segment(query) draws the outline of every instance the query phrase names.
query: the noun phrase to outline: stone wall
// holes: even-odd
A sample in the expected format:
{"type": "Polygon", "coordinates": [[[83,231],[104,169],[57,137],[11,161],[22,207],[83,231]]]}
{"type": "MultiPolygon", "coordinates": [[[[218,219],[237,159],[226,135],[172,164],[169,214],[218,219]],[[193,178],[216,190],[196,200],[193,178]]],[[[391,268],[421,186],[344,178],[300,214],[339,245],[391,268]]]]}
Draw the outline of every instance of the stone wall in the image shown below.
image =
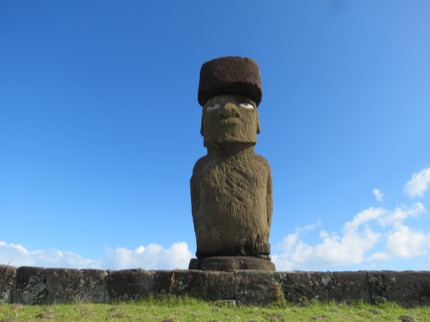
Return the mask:
{"type": "Polygon", "coordinates": [[[194,297],[209,301],[229,300],[241,304],[265,305],[269,303],[286,300],[292,303],[306,303],[314,300],[325,301],[349,302],[362,301],[373,303],[392,301],[405,306],[430,305],[430,272],[408,271],[401,272],[391,271],[325,272],[306,272],[302,271],[282,272],[269,272],[246,270],[234,272],[201,271],[195,270],[153,271],[135,269],[112,271],[85,269],[64,269],[0,266],[0,303],[46,304],[53,303],[91,302],[96,303],[110,303],[120,301],[137,301],[150,296],[160,296],[169,295],[194,297]]]}

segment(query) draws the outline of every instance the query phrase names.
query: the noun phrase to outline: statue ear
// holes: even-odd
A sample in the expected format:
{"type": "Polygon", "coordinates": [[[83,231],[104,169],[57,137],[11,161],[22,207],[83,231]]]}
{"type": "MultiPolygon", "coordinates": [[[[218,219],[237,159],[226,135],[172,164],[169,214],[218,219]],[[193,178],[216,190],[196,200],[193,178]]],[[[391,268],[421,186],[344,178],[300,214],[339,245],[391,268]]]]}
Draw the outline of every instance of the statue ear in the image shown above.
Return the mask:
{"type": "Polygon", "coordinates": [[[202,114],[201,125],[200,134],[204,137],[205,130],[204,127],[203,116],[203,112],[202,114]]]}
{"type": "Polygon", "coordinates": [[[257,126],[257,134],[259,134],[261,129],[260,130],[260,125],[259,116],[257,113],[257,120],[256,118],[257,126]]]}

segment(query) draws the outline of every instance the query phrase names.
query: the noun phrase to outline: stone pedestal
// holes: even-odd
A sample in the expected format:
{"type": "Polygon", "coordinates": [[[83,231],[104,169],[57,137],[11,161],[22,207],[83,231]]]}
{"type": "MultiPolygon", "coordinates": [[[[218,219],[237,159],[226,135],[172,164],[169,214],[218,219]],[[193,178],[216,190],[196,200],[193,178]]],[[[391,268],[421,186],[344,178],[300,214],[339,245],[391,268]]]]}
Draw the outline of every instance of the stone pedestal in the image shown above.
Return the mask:
{"type": "Polygon", "coordinates": [[[275,266],[269,259],[255,257],[245,256],[216,256],[212,257],[208,257],[200,259],[195,258],[190,260],[189,269],[207,270],[218,271],[224,271],[231,272],[239,270],[256,270],[272,272],[276,271],[275,266]]]}

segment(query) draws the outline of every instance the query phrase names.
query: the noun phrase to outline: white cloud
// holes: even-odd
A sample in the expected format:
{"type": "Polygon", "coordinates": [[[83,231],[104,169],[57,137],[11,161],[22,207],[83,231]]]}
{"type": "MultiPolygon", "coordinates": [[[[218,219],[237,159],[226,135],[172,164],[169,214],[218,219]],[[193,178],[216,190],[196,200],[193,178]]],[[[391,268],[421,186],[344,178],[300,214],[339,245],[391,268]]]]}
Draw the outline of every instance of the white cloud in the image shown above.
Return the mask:
{"type": "Polygon", "coordinates": [[[85,258],[78,254],[70,252],[65,252],[58,250],[28,250],[25,246],[14,244],[9,244],[0,240],[0,264],[5,264],[18,267],[23,266],[57,267],[62,268],[88,268],[111,269],[141,268],[148,269],[164,269],[187,268],[192,255],[187,244],[183,242],[175,243],[169,249],[164,249],[160,246],[156,244],[150,244],[148,247],[140,246],[134,250],[119,247],[114,249],[108,249],[106,252],[106,258],[101,260],[85,258]]]}
{"type": "Polygon", "coordinates": [[[377,188],[375,188],[373,189],[373,193],[375,197],[375,199],[379,202],[383,202],[383,196],[384,196],[382,192],[377,188]]]}
{"type": "Polygon", "coordinates": [[[69,252],[65,252],[53,249],[49,250],[27,250],[24,246],[17,244],[9,244],[0,240],[0,263],[18,267],[21,266],[31,266],[52,267],[75,268],[97,268],[101,265],[99,261],[85,258],[77,254],[69,252]]]}
{"type": "MultiPolygon", "coordinates": [[[[426,212],[425,206],[421,203],[416,203],[409,206],[399,206],[391,210],[384,208],[369,208],[360,212],[344,224],[341,232],[328,232],[324,230],[319,231],[318,242],[312,245],[303,241],[304,234],[310,232],[310,229],[297,228],[293,234],[289,234],[276,248],[279,253],[273,256],[273,260],[279,269],[284,270],[310,268],[314,269],[339,266],[358,265],[362,269],[373,265],[377,262],[384,262],[399,259],[422,258],[424,267],[430,267],[430,233],[411,228],[405,223],[409,218],[416,217],[426,212]]],[[[430,185],[430,167],[414,174],[411,179],[404,187],[404,191],[411,197],[423,196],[430,185]]],[[[378,188],[374,188],[373,193],[377,201],[383,202],[383,194],[378,188]]]]}
{"type": "Polygon", "coordinates": [[[339,236],[336,234],[327,234],[325,233],[320,235],[323,239],[322,243],[315,246],[315,253],[318,259],[320,259],[323,263],[327,263],[333,265],[344,265],[361,263],[364,258],[365,252],[372,248],[380,238],[381,235],[367,228],[361,232],[357,231],[347,231],[343,236],[339,236]]]}
{"type": "Polygon", "coordinates": [[[154,244],[150,244],[148,247],[140,246],[135,250],[131,250],[119,247],[114,249],[109,249],[107,252],[108,258],[103,264],[104,267],[112,269],[138,268],[151,269],[183,269],[187,268],[190,260],[193,256],[185,242],[179,242],[174,244],[169,249],[163,249],[160,245],[154,244]]]}
{"type": "Polygon", "coordinates": [[[372,207],[362,211],[355,216],[352,221],[345,223],[343,230],[345,233],[357,231],[361,225],[371,221],[379,218],[383,215],[386,214],[386,210],[383,208],[374,208],[372,207]]]}
{"type": "Polygon", "coordinates": [[[377,252],[368,257],[368,261],[372,262],[373,261],[387,261],[393,258],[392,257],[392,256],[387,253],[383,252],[377,252]]]}
{"type": "Polygon", "coordinates": [[[302,241],[302,236],[310,230],[297,228],[294,234],[288,234],[276,249],[280,252],[272,258],[279,270],[304,269],[308,268],[317,269],[362,264],[365,269],[370,262],[381,261],[386,261],[398,258],[408,258],[426,256],[430,251],[430,234],[414,230],[403,223],[410,217],[417,216],[427,211],[421,203],[417,203],[408,207],[397,207],[391,211],[384,208],[369,208],[359,213],[343,225],[342,233],[330,233],[324,230],[319,231],[319,241],[314,246],[302,241]],[[375,251],[379,247],[385,248],[385,251],[375,251]]]}
{"type": "Polygon", "coordinates": [[[298,239],[300,235],[309,232],[313,230],[322,224],[318,222],[315,224],[311,224],[304,227],[296,227],[295,233],[287,235],[277,247],[280,251],[281,255],[273,255],[272,260],[276,265],[277,271],[282,271],[291,270],[295,263],[303,263],[307,261],[311,257],[312,253],[312,248],[298,239]]]}
{"type": "Polygon", "coordinates": [[[394,256],[402,258],[409,258],[426,255],[430,249],[430,234],[426,234],[422,232],[415,231],[407,226],[403,226],[390,233],[387,239],[387,248],[388,252],[394,256]]]}
{"type": "Polygon", "coordinates": [[[404,190],[408,196],[413,197],[422,197],[427,190],[430,184],[430,168],[425,168],[427,169],[424,169],[418,173],[414,173],[411,179],[405,184],[404,189],[404,190]]]}
{"type": "Polygon", "coordinates": [[[383,209],[370,208],[356,215],[353,220],[346,223],[343,228],[343,234],[329,233],[324,230],[320,230],[319,237],[322,242],[312,246],[300,240],[302,229],[296,229],[296,233],[288,235],[278,247],[283,252],[279,255],[272,257],[278,270],[297,268],[319,267],[326,266],[335,266],[360,263],[364,260],[365,252],[372,248],[379,239],[381,235],[366,227],[365,223],[378,217],[385,213],[383,209]]]}
{"type": "Polygon", "coordinates": [[[415,217],[427,211],[422,203],[414,203],[410,208],[402,207],[396,207],[393,211],[385,213],[387,215],[382,217],[377,221],[383,225],[392,225],[397,227],[402,226],[404,221],[410,217],[415,217]]]}

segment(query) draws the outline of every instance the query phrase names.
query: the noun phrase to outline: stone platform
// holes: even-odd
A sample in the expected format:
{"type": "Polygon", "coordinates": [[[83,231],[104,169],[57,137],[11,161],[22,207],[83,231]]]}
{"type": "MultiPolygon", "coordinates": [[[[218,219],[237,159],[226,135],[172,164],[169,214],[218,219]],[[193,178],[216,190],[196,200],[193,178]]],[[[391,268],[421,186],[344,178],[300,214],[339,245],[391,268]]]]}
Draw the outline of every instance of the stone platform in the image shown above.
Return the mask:
{"type": "Polygon", "coordinates": [[[208,301],[234,301],[239,304],[264,305],[285,300],[292,303],[307,303],[314,300],[344,302],[366,301],[370,303],[395,302],[405,306],[430,305],[430,271],[402,271],[312,272],[297,271],[287,272],[267,272],[255,270],[241,270],[233,272],[221,272],[206,270],[149,271],[141,269],[135,269],[111,271],[87,269],[66,269],[0,266],[0,303],[40,304],[85,302],[102,303],[114,303],[120,301],[138,301],[150,296],[163,296],[168,295],[193,297],[208,301]]]}

